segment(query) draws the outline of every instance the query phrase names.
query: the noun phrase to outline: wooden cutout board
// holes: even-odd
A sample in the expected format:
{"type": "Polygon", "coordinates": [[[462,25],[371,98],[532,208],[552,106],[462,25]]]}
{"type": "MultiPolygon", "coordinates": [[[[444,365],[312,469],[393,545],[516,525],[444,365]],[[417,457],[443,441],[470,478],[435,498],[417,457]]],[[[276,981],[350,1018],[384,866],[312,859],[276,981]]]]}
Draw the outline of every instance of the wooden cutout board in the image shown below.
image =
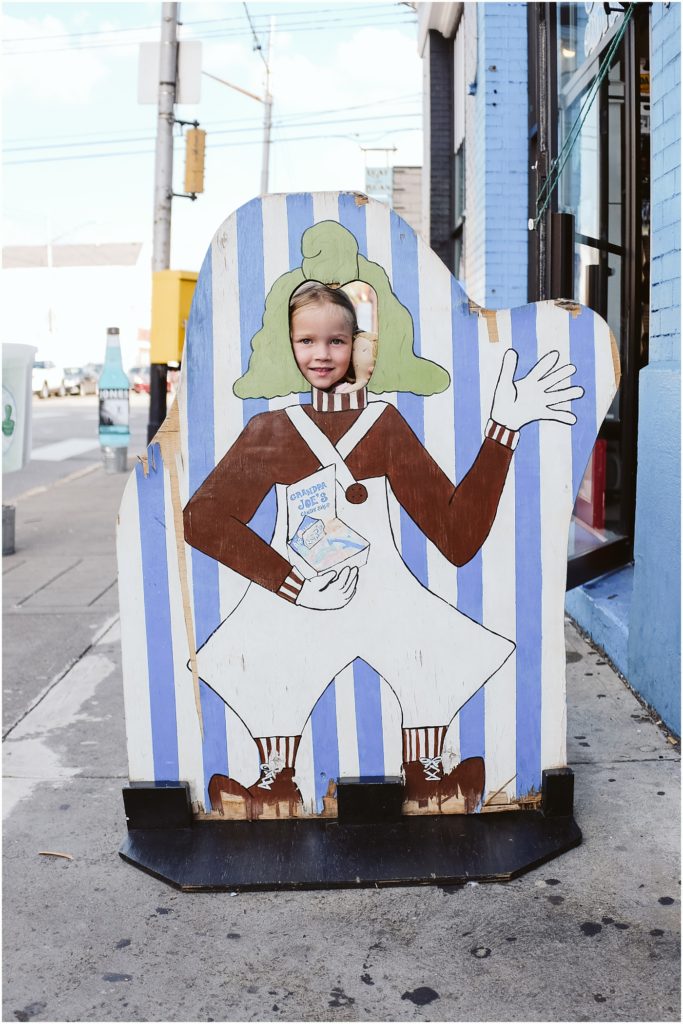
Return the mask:
{"type": "MultiPolygon", "coordinates": [[[[197,674],[195,655],[254,587],[261,592],[254,607],[267,609],[252,625],[268,648],[268,602],[284,601],[184,542],[181,511],[255,416],[306,401],[297,393],[269,399],[236,397],[232,388],[248,368],[252,339],[262,328],[266,298],[280,278],[302,266],[301,235],[314,224],[337,221],[356,238],[359,254],[385,270],[393,293],[412,318],[413,352],[443,367],[451,381],[445,390],[427,397],[403,391],[369,396],[397,410],[444,473],[459,484],[480,450],[504,353],[511,346],[519,353],[518,378],[550,349],[578,367],[574,379],[586,395],[572,406],[579,420],[573,427],[543,420],[523,427],[489,536],[475,557],[459,568],[451,564],[388,493],[388,513],[394,544],[411,575],[422,589],[515,646],[506,661],[447,722],[425,721],[424,726],[448,725],[444,745],[444,769],[470,757],[483,757],[486,767],[485,811],[537,805],[543,769],[566,765],[564,613],[567,543],[572,508],[595,438],[618,386],[618,359],[608,325],[590,310],[570,302],[545,302],[494,312],[475,306],[439,259],[403,220],[384,205],[349,192],[266,196],[252,201],[229,217],[216,233],[199,276],[189,323],[178,398],[156,440],[129,480],[119,513],[118,548],[125,704],[130,781],[189,781],[195,814],[210,817],[209,780],[218,773],[251,787],[259,777],[260,754],[247,727],[238,678],[227,671],[220,689],[236,696],[230,705],[197,674]]],[[[346,659],[327,686],[307,691],[311,702],[296,756],[296,779],[306,814],[335,814],[334,783],[339,777],[401,774],[403,710],[394,689],[369,660],[346,659]]],[[[249,526],[268,542],[274,533],[276,489],[271,490],[249,526]]],[[[367,626],[393,643],[401,632],[386,603],[367,626]]],[[[273,684],[272,725],[275,734],[285,736],[292,723],[282,706],[283,729],[275,728],[284,691],[273,684]]],[[[278,675],[278,645],[271,644],[272,672],[278,675]]],[[[323,615],[292,606],[293,614],[323,615]]]]}

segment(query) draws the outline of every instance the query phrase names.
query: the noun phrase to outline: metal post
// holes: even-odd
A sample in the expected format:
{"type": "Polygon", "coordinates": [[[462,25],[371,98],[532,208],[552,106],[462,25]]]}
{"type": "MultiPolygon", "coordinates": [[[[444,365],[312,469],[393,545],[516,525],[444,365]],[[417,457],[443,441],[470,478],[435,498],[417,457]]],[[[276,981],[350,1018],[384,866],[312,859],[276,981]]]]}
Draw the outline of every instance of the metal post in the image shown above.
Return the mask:
{"type": "MultiPolygon", "coordinates": [[[[177,42],[178,4],[174,2],[162,3],[158,114],[155,164],[153,245],[152,268],[154,272],[170,268],[170,260],[173,156],[173,133],[177,70],[177,42]]],[[[166,400],[167,364],[152,363],[150,377],[150,402],[148,428],[148,444],[156,433],[166,416],[166,400]]]]}

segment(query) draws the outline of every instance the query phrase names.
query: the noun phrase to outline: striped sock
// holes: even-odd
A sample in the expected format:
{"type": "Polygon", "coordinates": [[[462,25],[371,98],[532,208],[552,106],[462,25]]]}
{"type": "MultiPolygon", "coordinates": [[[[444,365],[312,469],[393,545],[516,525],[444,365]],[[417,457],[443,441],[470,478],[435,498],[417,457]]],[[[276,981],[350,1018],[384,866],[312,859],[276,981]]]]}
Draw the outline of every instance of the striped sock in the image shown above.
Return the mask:
{"type": "Polygon", "coordinates": [[[403,754],[403,759],[405,763],[417,761],[422,757],[433,758],[442,756],[447,726],[432,726],[434,727],[402,728],[403,754]]]}
{"type": "Polygon", "coordinates": [[[277,763],[281,766],[278,770],[285,768],[293,768],[301,737],[300,735],[289,736],[259,737],[255,739],[258,749],[261,764],[268,764],[277,763]]]}

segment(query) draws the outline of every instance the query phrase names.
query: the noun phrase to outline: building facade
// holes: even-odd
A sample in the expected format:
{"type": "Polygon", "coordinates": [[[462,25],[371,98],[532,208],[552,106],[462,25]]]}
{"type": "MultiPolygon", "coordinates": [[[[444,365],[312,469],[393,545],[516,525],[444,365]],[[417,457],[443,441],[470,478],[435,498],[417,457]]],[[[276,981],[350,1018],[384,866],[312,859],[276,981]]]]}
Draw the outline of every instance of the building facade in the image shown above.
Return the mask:
{"type": "Polygon", "coordinates": [[[423,225],[430,243],[478,304],[501,309],[547,298],[572,298],[597,311],[609,324],[619,348],[623,379],[579,487],[568,552],[567,609],[673,732],[680,734],[680,5],[675,3],[427,3],[419,5],[419,47],[424,60],[424,116],[423,225]]]}

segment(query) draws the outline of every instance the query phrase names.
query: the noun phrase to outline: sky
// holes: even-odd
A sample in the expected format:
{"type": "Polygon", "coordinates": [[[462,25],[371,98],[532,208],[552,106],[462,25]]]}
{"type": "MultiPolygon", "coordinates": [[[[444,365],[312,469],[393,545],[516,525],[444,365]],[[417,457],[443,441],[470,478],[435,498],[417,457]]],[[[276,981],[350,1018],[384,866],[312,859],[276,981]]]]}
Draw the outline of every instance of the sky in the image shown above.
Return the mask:
{"type": "MultiPolygon", "coordinates": [[[[118,241],[151,242],[152,232],[156,105],[137,102],[139,43],[159,40],[161,3],[21,3],[3,4],[3,245],[118,241]]],[[[365,164],[422,164],[421,103],[422,69],[417,50],[416,15],[408,4],[381,2],[339,4],[321,0],[305,3],[249,2],[252,31],[243,2],[180,2],[180,39],[202,41],[202,70],[262,96],[264,85],[264,54],[272,21],[271,90],[274,97],[270,192],[349,189],[365,191],[365,164]],[[397,151],[364,153],[362,147],[395,147],[397,151]]],[[[263,105],[202,74],[200,103],[175,107],[178,119],[198,120],[207,133],[205,192],[194,202],[180,197],[173,201],[171,268],[198,270],[214,231],[233,210],[260,192],[263,105]]],[[[184,145],[177,125],[173,189],[183,191],[184,145]]]]}

